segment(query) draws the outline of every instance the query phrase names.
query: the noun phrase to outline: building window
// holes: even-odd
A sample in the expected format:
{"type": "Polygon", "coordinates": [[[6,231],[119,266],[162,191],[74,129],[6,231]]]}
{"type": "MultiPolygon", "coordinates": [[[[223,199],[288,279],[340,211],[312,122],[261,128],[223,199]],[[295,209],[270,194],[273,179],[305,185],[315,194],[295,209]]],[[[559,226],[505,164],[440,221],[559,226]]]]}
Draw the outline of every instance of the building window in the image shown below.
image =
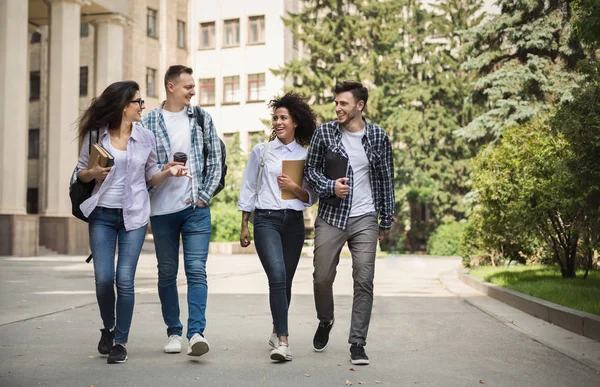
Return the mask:
{"type": "Polygon", "coordinates": [[[239,46],[240,42],[240,24],[239,19],[234,19],[232,20],[226,20],[224,23],[224,38],[223,45],[226,47],[230,47],[239,46]]]}
{"type": "Polygon", "coordinates": [[[186,23],[182,21],[177,21],[177,47],[182,48],[186,48],[186,23]]]}
{"type": "Polygon", "coordinates": [[[223,78],[223,104],[234,104],[240,102],[240,97],[239,92],[240,87],[239,76],[231,76],[223,78]]]}
{"type": "Polygon", "coordinates": [[[215,105],[215,78],[205,78],[203,79],[199,79],[199,104],[204,106],[208,106],[215,105]]]}
{"type": "Polygon", "coordinates": [[[215,22],[209,22],[205,23],[200,23],[200,49],[206,49],[215,48],[215,22]]]}
{"type": "Polygon", "coordinates": [[[151,68],[147,68],[146,79],[146,93],[148,96],[155,97],[157,96],[156,83],[156,70],[151,68]]]}
{"type": "Polygon", "coordinates": [[[29,129],[28,136],[28,159],[38,159],[39,157],[39,137],[40,133],[39,129],[29,129]]]}
{"type": "Polygon", "coordinates": [[[27,191],[27,213],[31,213],[36,214],[39,212],[38,209],[38,189],[36,188],[28,188],[27,191]]]}
{"type": "Polygon", "coordinates": [[[31,101],[40,99],[40,85],[41,87],[40,78],[40,71],[31,71],[30,74],[30,89],[29,100],[31,101]]]}
{"type": "Polygon", "coordinates": [[[87,23],[81,23],[80,26],[80,37],[88,37],[89,35],[89,24],[87,23]]]}
{"type": "Polygon", "coordinates": [[[265,73],[259,74],[248,74],[248,96],[247,100],[250,102],[263,101],[265,100],[265,73]]]}
{"type": "Polygon", "coordinates": [[[265,20],[264,16],[255,16],[249,17],[248,26],[248,44],[257,44],[264,43],[265,20]]]}
{"type": "Polygon", "coordinates": [[[254,146],[261,142],[265,141],[265,136],[264,131],[251,131],[253,132],[248,132],[248,149],[250,150],[254,148],[254,146]]]}
{"type": "Polygon", "coordinates": [[[30,43],[40,43],[41,41],[41,34],[38,32],[33,32],[30,37],[30,43]]]}
{"type": "Polygon", "coordinates": [[[157,32],[157,11],[149,8],[147,10],[147,36],[151,37],[156,38],[158,37],[157,32]]]}
{"type": "Polygon", "coordinates": [[[85,67],[80,67],[79,84],[79,95],[82,96],[87,96],[88,94],[88,66],[83,66],[85,67]]]}

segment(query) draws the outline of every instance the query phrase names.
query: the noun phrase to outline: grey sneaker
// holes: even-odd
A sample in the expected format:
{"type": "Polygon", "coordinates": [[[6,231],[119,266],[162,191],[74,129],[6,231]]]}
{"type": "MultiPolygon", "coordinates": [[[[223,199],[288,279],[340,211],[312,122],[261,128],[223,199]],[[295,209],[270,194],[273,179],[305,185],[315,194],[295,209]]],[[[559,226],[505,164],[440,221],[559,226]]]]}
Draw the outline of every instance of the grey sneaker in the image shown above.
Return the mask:
{"type": "Polygon", "coordinates": [[[168,337],[164,350],[165,353],[179,353],[182,351],[181,340],[181,336],[177,335],[172,335],[168,337]]]}
{"type": "Polygon", "coordinates": [[[282,343],[284,342],[279,342],[279,343],[278,347],[272,350],[270,354],[270,358],[273,360],[278,361],[291,361],[292,359],[292,354],[289,348],[288,344],[282,343]]]}
{"type": "Polygon", "coordinates": [[[268,343],[273,349],[276,349],[278,347],[279,343],[279,339],[276,333],[272,333],[268,343]]]}
{"type": "Polygon", "coordinates": [[[201,356],[205,354],[209,351],[209,345],[206,339],[198,333],[196,333],[190,338],[188,348],[188,356],[201,356]]]}

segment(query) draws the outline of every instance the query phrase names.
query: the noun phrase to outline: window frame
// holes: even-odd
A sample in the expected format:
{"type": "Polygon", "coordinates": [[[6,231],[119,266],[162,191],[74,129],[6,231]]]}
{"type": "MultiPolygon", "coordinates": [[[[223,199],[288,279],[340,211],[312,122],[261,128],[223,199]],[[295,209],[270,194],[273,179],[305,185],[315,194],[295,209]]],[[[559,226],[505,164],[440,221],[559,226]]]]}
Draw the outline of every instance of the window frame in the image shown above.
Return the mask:
{"type": "Polygon", "coordinates": [[[200,106],[216,106],[216,78],[200,78],[198,81],[198,100],[200,106]],[[202,98],[203,98],[203,92],[205,89],[209,89],[209,95],[208,102],[204,102],[202,98]],[[207,81],[212,81],[212,83],[205,82],[207,81]]]}
{"type": "Polygon", "coordinates": [[[149,67],[147,67],[146,70],[146,94],[150,97],[157,97],[158,95],[156,84],[156,78],[157,70],[149,67]],[[152,90],[151,90],[149,81],[150,77],[150,74],[152,74],[152,90]]]}
{"type": "Polygon", "coordinates": [[[38,69],[34,71],[30,71],[29,74],[29,101],[36,101],[40,100],[41,88],[41,73],[38,69]],[[37,90],[34,90],[34,86],[35,84],[33,81],[34,77],[37,73],[37,90]]]}
{"type": "Polygon", "coordinates": [[[241,39],[240,33],[240,18],[234,19],[228,19],[223,21],[223,48],[239,47],[241,39]],[[237,41],[231,44],[229,44],[226,42],[228,29],[231,29],[234,39],[237,38],[237,41]],[[238,25],[236,29],[231,27],[238,25]]]}
{"type": "Polygon", "coordinates": [[[89,67],[87,66],[80,66],[79,83],[79,96],[82,97],[88,96],[89,92],[89,67]],[[83,71],[85,68],[85,90],[82,94],[82,81],[83,71]]]}
{"type": "Polygon", "coordinates": [[[240,75],[236,75],[232,76],[223,76],[223,86],[222,105],[233,105],[240,104],[240,95],[239,97],[240,89],[240,75]],[[231,94],[233,97],[231,101],[227,100],[226,96],[228,95],[228,85],[234,86],[232,87],[231,94]],[[231,81],[226,81],[227,78],[231,78],[231,81]],[[237,84],[237,90],[235,89],[237,84]]]}
{"type": "Polygon", "coordinates": [[[39,159],[40,141],[40,128],[30,128],[28,131],[28,160],[34,160],[39,159]],[[33,133],[36,136],[32,136],[33,133]]]}
{"type": "Polygon", "coordinates": [[[265,44],[265,32],[266,26],[265,19],[265,15],[258,15],[254,16],[248,16],[248,26],[247,45],[258,45],[265,44]],[[254,41],[251,40],[252,35],[251,31],[254,24],[257,28],[257,39],[254,41]]]}
{"type": "Polygon", "coordinates": [[[177,20],[177,47],[182,49],[186,49],[187,48],[186,29],[186,25],[185,21],[177,20]],[[180,29],[181,27],[183,30],[182,32],[180,29]]]}
{"type": "Polygon", "coordinates": [[[204,22],[200,23],[199,50],[205,50],[212,49],[216,48],[216,21],[210,22],[204,22]],[[205,31],[209,32],[208,33],[208,41],[209,39],[208,45],[205,46],[203,37],[205,31]]]}
{"type": "Polygon", "coordinates": [[[265,73],[255,73],[253,74],[247,74],[247,102],[251,103],[256,102],[265,102],[266,86],[266,77],[265,73]],[[253,91],[252,85],[258,85],[257,90],[257,94],[256,92],[258,98],[254,99],[250,98],[253,91]],[[258,75],[258,79],[252,79],[250,78],[258,75]],[[261,90],[261,80],[262,82],[262,93],[261,90]],[[262,80],[261,78],[262,75],[262,80]]]}
{"type": "Polygon", "coordinates": [[[157,33],[158,27],[158,10],[153,9],[148,7],[147,10],[147,36],[151,38],[158,39],[158,31],[157,33]],[[151,27],[151,21],[152,23],[152,30],[151,27]]]}

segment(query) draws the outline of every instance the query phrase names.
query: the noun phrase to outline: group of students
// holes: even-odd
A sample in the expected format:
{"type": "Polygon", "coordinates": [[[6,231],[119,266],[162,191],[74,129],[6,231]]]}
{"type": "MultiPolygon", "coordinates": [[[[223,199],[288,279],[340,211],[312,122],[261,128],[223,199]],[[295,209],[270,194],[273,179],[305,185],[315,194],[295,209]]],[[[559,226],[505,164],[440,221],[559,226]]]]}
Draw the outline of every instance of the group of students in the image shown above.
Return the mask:
{"type": "MultiPolygon", "coordinates": [[[[181,322],[177,281],[180,239],[183,244],[183,259],[187,283],[188,323],[188,356],[202,356],[210,350],[205,336],[207,292],[206,266],[211,230],[210,200],[221,181],[222,150],[211,116],[201,108],[190,106],[195,90],[192,68],[176,64],[167,70],[164,80],[167,98],[159,107],[142,116],[145,106],[136,82],[130,81],[112,83],[99,97],[94,99],[79,119],[79,136],[83,144],[75,174],[81,182],[96,181],[92,196],[79,206],[89,222],[90,246],[93,258],[97,299],[103,324],[97,351],[108,356],[107,363],[123,363],[128,359],[126,347],[134,308],[134,276],[150,219],[158,264],[158,290],[167,337],[164,353],[181,353],[183,326],[181,322]],[[89,138],[91,130],[99,130],[98,142],[114,156],[114,166],[102,168],[98,160],[89,164],[89,138]],[[175,153],[187,155],[187,160],[174,159],[175,153]],[[115,249],[118,242],[118,257],[115,270],[115,249]]],[[[349,340],[351,363],[370,364],[364,349],[372,310],[374,268],[377,243],[387,237],[392,224],[394,204],[392,151],[389,137],[383,129],[366,121],[362,115],[368,99],[368,90],[356,80],[339,83],[334,90],[337,120],[317,126],[314,112],[301,95],[291,92],[270,101],[273,129],[269,141],[255,146],[251,151],[242,182],[238,207],[242,214],[240,241],[242,248],[251,244],[248,222],[253,221],[255,247],[268,279],[272,329],[268,343],[272,348],[270,358],[276,361],[290,361],[288,318],[292,283],[304,243],[305,233],[303,210],[321,199],[315,224],[314,259],[314,298],[319,321],[312,346],[317,353],[326,349],[334,322],[333,284],[341,250],[347,241],[351,253],[354,293],[349,340]],[[324,175],[327,152],[338,153],[348,160],[347,175],[331,180],[324,175]],[[282,172],[282,160],[305,160],[304,178],[301,185],[282,172]],[[295,199],[282,200],[281,190],[292,192],[295,199]],[[339,197],[337,204],[327,199],[339,197]]]]}

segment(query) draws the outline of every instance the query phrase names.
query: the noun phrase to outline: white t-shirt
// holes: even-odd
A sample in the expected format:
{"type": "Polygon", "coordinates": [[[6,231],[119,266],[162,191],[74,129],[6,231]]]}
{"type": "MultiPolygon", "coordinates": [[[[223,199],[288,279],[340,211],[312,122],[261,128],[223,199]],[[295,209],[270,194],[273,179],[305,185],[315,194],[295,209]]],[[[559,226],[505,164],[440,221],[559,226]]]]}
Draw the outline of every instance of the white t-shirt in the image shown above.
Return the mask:
{"type": "Polygon", "coordinates": [[[372,195],[372,191],[370,183],[370,164],[362,143],[362,139],[367,131],[363,128],[360,132],[350,132],[342,128],[342,143],[349,157],[349,162],[353,172],[352,201],[349,217],[355,217],[363,215],[367,213],[375,211],[372,195]]]}
{"type": "Polygon", "coordinates": [[[97,206],[108,208],[123,208],[122,201],[125,182],[127,163],[127,151],[115,149],[110,142],[110,138],[108,139],[109,147],[108,151],[114,157],[114,164],[112,168],[114,171],[114,176],[110,185],[99,198],[97,206]]]}
{"type": "MultiPolygon", "coordinates": [[[[170,176],[152,192],[151,199],[151,212],[150,216],[163,215],[169,214],[181,211],[191,205],[192,197],[192,186],[191,179],[174,177],[170,176]]],[[[177,152],[182,152],[189,156],[191,148],[191,136],[189,118],[187,112],[187,106],[179,112],[170,112],[163,109],[162,114],[165,121],[170,143],[170,150],[169,161],[173,161],[173,155],[177,152]]],[[[189,167],[190,159],[185,165],[189,167]]]]}

